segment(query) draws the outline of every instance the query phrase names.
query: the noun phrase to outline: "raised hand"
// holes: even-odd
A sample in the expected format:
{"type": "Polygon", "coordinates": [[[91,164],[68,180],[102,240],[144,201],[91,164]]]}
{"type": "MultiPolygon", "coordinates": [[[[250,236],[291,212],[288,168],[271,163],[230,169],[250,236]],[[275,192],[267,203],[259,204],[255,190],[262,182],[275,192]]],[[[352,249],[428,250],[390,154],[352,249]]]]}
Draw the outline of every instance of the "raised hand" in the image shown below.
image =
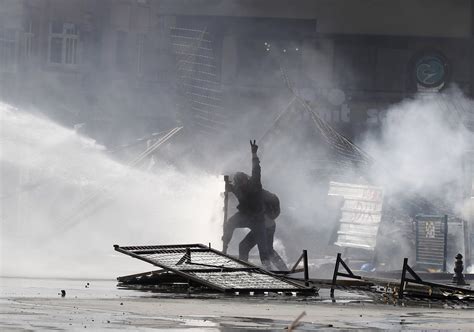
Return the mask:
{"type": "Polygon", "coordinates": [[[258,145],[256,145],[256,140],[253,140],[253,143],[252,140],[250,140],[250,142],[251,150],[252,154],[257,153],[258,147],[258,145]]]}

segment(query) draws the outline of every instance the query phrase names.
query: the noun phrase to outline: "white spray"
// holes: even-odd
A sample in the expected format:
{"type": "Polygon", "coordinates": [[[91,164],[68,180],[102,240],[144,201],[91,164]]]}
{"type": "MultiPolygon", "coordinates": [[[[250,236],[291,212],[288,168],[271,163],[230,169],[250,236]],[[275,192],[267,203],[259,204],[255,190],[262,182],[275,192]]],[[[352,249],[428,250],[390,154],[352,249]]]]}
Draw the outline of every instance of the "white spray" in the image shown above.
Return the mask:
{"type": "Polygon", "coordinates": [[[0,275],[64,277],[99,277],[112,278],[122,274],[151,270],[153,266],[141,263],[113,251],[112,245],[162,244],[179,243],[213,243],[218,246],[222,224],[222,199],[220,195],[224,187],[218,175],[211,175],[192,168],[179,172],[169,165],[160,162],[159,172],[153,173],[132,169],[110,158],[104,148],[88,138],[80,136],[73,130],[62,127],[46,118],[21,111],[5,104],[0,104],[1,130],[0,156],[1,182],[0,275]]]}

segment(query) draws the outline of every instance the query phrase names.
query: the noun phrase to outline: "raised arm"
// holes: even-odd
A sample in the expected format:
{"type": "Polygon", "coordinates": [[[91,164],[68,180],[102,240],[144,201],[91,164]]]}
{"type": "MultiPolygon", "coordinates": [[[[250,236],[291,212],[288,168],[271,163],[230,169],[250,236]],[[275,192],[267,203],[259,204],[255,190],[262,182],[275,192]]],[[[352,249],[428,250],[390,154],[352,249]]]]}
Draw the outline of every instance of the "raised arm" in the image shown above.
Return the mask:
{"type": "Polygon", "coordinates": [[[250,143],[252,155],[252,171],[251,180],[254,186],[258,187],[260,189],[262,188],[261,179],[261,170],[259,158],[258,159],[257,153],[258,147],[255,140],[254,141],[250,140],[250,143]]]}

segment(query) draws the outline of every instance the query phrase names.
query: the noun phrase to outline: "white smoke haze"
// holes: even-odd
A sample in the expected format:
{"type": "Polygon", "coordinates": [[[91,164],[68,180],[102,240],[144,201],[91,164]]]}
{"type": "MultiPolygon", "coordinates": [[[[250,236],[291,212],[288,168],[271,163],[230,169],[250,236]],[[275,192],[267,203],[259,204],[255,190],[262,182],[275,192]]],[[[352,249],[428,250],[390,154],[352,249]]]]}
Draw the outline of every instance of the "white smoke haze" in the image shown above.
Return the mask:
{"type": "MultiPolygon", "coordinates": [[[[470,218],[464,212],[466,204],[463,189],[468,181],[472,181],[463,169],[467,151],[472,149],[474,140],[472,134],[465,126],[468,117],[472,117],[473,102],[462,95],[458,89],[453,88],[443,93],[420,94],[389,107],[379,113],[379,129],[360,134],[362,138],[356,143],[377,161],[369,176],[369,184],[383,187],[389,202],[397,204],[404,216],[396,225],[385,219],[386,232],[379,240],[378,252],[388,267],[399,268],[403,257],[415,257],[410,250],[412,245],[409,234],[412,230],[411,217],[415,214],[433,214],[422,205],[415,208],[407,203],[413,203],[419,198],[434,204],[436,208],[446,211],[450,216],[470,218]]],[[[276,238],[280,239],[291,263],[302,249],[309,249],[310,257],[325,254],[333,255],[335,249],[330,239],[336,225],[336,214],[327,203],[327,180],[360,183],[363,173],[348,171],[343,176],[333,174],[338,165],[331,166],[331,162],[323,152],[319,151],[327,143],[313,136],[315,129],[303,112],[292,111],[285,120],[279,123],[265,142],[261,142],[262,150],[261,156],[263,183],[265,188],[276,193],[280,198],[282,205],[282,215],[278,218],[276,238]]],[[[462,234],[450,227],[452,250],[462,251],[462,234]]],[[[269,111],[263,108],[262,113],[269,111]]]]}
{"type": "MultiPolygon", "coordinates": [[[[395,205],[406,216],[397,224],[402,229],[394,232],[394,228],[388,220],[382,221],[382,236],[379,235],[378,250],[379,259],[395,269],[404,257],[414,257],[413,246],[410,239],[411,218],[416,214],[434,214],[425,206],[419,205],[414,208],[410,203],[416,203],[420,198],[433,204],[435,208],[446,213],[451,217],[472,219],[468,212],[469,198],[465,194],[465,188],[471,186],[472,174],[467,174],[464,168],[468,151],[472,150],[474,141],[473,134],[465,126],[472,117],[474,103],[463,95],[458,89],[452,88],[446,92],[440,93],[421,94],[393,105],[379,114],[380,132],[366,134],[361,144],[362,148],[377,161],[370,174],[373,184],[382,186],[389,203],[395,205]]],[[[448,246],[448,270],[452,270],[454,258],[457,252],[464,252],[464,243],[462,231],[459,224],[454,224],[449,227],[448,246]]],[[[385,204],[384,209],[389,208],[385,204]]]]}
{"type": "MultiPolygon", "coordinates": [[[[32,114],[1,103],[0,164],[2,168],[1,199],[1,246],[0,275],[15,275],[108,277],[153,269],[151,265],[142,263],[113,251],[112,244],[210,243],[220,249],[222,226],[222,184],[219,174],[251,170],[248,139],[258,139],[293,97],[282,80],[277,94],[264,101],[257,99],[253,109],[237,112],[232,129],[201,154],[215,164],[212,174],[196,166],[186,156],[179,170],[159,159],[152,173],[131,168],[111,157],[106,148],[92,139],[57,124],[36,112],[32,114]],[[92,197],[93,202],[106,202],[96,212],[94,203],[83,203],[92,197]],[[219,147],[226,149],[225,154],[220,154],[219,147]]],[[[462,165],[465,152],[472,147],[472,134],[462,124],[462,117],[473,109],[473,103],[454,89],[442,94],[420,95],[394,105],[379,113],[380,132],[365,134],[359,145],[378,162],[372,173],[373,184],[383,186],[387,195],[397,196],[403,193],[416,193],[422,197],[442,199],[458,213],[463,204],[459,189],[462,185],[462,165]]],[[[303,249],[310,249],[310,257],[330,251],[329,238],[335,223],[326,204],[328,174],[321,174],[321,165],[328,162],[320,151],[322,141],[313,140],[314,129],[308,117],[292,114],[289,121],[283,121],[261,145],[263,187],[279,195],[283,214],[278,218],[275,248],[292,263],[303,249]]],[[[125,142],[137,137],[135,133],[108,134],[109,140],[114,136],[125,142]]],[[[323,72],[324,65],[312,68],[316,73],[323,72]]],[[[113,110],[117,107],[112,100],[106,109],[113,110]]],[[[316,56],[318,51],[308,52],[308,57],[316,56]]],[[[316,103],[320,109],[325,103],[316,103]]],[[[169,114],[177,111],[170,107],[169,114]]],[[[348,178],[358,179],[351,173],[348,178]]],[[[237,235],[232,242],[237,244],[237,235]]]]}
{"type": "MultiPolygon", "coordinates": [[[[2,170],[1,257],[0,275],[86,277],[109,277],[153,269],[151,265],[139,262],[113,251],[112,244],[124,245],[210,242],[219,249],[222,227],[222,183],[219,176],[188,165],[178,170],[158,159],[157,173],[133,169],[109,156],[105,147],[40,115],[28,113],[1,103],[2,120],[0,153],[2,170]],[[94,211],[97,202],[106,204],[94,211]]],[[[375,183],[383,186],[389,195],[412,192],[428,198],[443,198],[455,209],[462,204],[458,190],[462,180],[462,159],[472,143],[472,134],[460,123],[458,111],[448,112],[452,105],[472,105],[455,91],[442,95],[423,95],[392,106],[383,113],[380,133],[366,136],[361,146],[383,166],[372,174],[375,183]]],[[[263,187],[277,194],[282,201],[282,214],[278,220],[275,247],[291,263],[301,249],[317,247],[319,255],[327,252],[329,235],[334,221],[327,217],[324,199],[328,190],[320,174],[313,172],[319,167],[317,149],[303,129],[294,131],[297,119],[286,128],[281,124],[276,135],[262,145],[263,187]]],[[[234,159],[219,160],[228,174],[237,170],[251,172],[247,141],[243,141],[229,150],[234,159]]],[[[238,243],[238,234],[232,243],[238,243]]]]}
{"type": "MultiPolygon", "coordinates": [[[[420,198],[432,203],[439,209],[454,213],[456,217],[466,216],[462,210],[466,203],[463,196],[464,182],[469,180],[463,170],[466,154],[473,144],[472,134],[464,125],[466,118],[472,115],[473,103],[458,90],[453,88],[443,93],[421,94],[393,105],[379,113],[380,129],[360,134],[362,138],[357,143],[377,161],[368,179],[372,185],[382,186],[390,203],[395,203],[405,217],[395,226],[388,220],[384,221],[390,234],[388,239],[380,238],[378,251],[389,253],[384,259],[393,259],[392,268],[398,268],[403,257],[413,257],[409,249],[411,244],[407,234],[411,232],[411,215],[433,213],[424,206],[414,207],[406,203],[412,203],[420,198]],[[403,228],[395,235],[393,226],[403,228]],[[394,242],[387,247],[385,240],[394,242]]],[[[337,214],[327,204],[327,180],[360,183],[363,173],[351,170],[342,175],[331,174],[337,167],[322,150],[327,143],[315,134],[316,129],[304,112],[293,110],[272,131],[265,140],[260,142],[263,187],[279,195],[282,206],[282,213],[277,222],[276,238],[280,243],[278,251],[287,251],[288,263],[292,262],[303,249],[310,249],[309,255],[333,254],[330,238],[335,226],[337,214]]],[[[275,118],[288,103],[292,95],[281,95],[273,97],[281,103],[277,111],[261,106],[260,113],[273,113],[275,118]]],[[[250,171],[250,162],[246,157],[233,164],[232,170],[250,171]]],[[[260,136],[269,126],[272,121],[255,121],[266,124],[259,132],[260,136]]],[[[248,147],[243,138],[242,143],[234,145],[248,147]]],[[[246,156],[246,150],[239,151],[239,156],[246,156]]],[[[462,244],[462,238],[457,238],[454,242],[462,244]]]]}
{"type": "Polygon", "coordinates": [[[0,104],[2,124],[1,130],[0,161],[2,170],[1,233],[1,245],[0,274],[16,276],[79,277],[109,277],[134,272],[154,268],[147,264],[140,264],[129,258],[113,251],[112,244],[126,245],[184,243],[220,243],[222,220],[222,197],[223,184],[219,176],[206,173],[190,166],[185,170],[178,171],[170,165],[161,163],[157,173],[133,169],[109,157],[104,147],[96,144],[93,140],[79,135],[72,130],[64,128],[45,118],[27,113],[4,104],[0,104]]]}
{"type": "Polygon", "coordinates": [[[420,95],[391,106],[382,114],[380,134],[376,135],[372,134],[365,137],[362,146],[378,163],[372,174],[375,183],[383,186],[387,194],[396,196],[405,193],[416,193],[423,197],[439,199],[448,204],[451,209],[459,213],[463,204],[462,197],[462,189],[466,180],[463,168],[467,151],[473,148],[473,135],[464,125],[465,117],[471,115],[473,102],[462,96],[458,90],[454,89],[442,94],[434,94],[420,95]]]}

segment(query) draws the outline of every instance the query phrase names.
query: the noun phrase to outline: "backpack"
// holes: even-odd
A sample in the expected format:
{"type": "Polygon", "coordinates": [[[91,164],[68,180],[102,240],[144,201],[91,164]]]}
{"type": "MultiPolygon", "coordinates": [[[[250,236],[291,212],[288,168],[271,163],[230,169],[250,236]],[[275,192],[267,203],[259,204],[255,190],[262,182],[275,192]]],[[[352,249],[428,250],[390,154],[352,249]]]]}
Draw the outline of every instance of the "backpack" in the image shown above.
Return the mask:
{"type": "Polygon", "coordinates": [[[266,215],[271,219],[276,219],[280,214],[280,205],[279,198],[274,194],[266,190],[263,190],[263,195],[264,209],[265,215],[266,215]]]}

